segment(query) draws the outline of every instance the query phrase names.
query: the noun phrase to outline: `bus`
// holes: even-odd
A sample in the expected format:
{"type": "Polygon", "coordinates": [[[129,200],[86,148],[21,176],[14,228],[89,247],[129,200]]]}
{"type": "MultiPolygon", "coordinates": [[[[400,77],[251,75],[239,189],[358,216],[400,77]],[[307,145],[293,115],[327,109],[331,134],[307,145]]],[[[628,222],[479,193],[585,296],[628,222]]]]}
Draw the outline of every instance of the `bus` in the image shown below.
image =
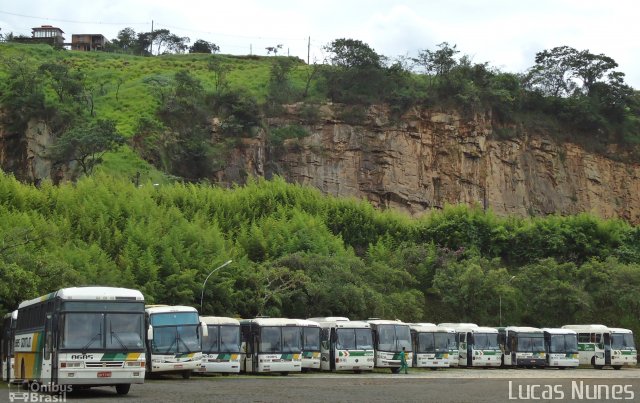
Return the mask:
{"type": "Polygon", "coordinates": [[[298,321],[302,329],[302,371],[305,372],[314,369],[320,369],[321,352],[320,351],[320,334],[321,330],[320,326],[317,322],[310,320],[305,320],[299,319],[298,321]]]}
{"type": "Polygon", "coordinates": [[[606,366],[611,366],[615,369],[619,369],[626,365],[632,366],[637,364],[637,351],[634,344],[632,332],[628,329],[612,328],[599,324],[588,324],[584,325],[566,325],[561,328],[574,330],[578,335],[578,344],[580,365],[591,365],[596,368],[600,369],[606,366]],[[616,342],[613,341],[615,336],[616,342]]]}
{"type": "Polygon", "coordinates": [[[118,394],[123,395],[129,392],[131,384],[140,384],[144,382],[145,374],[144,333],[144,298],[140,291],[122,288],[100,287],[65,288],[19,304],[15,334],[14,372],[16,381],[25,385],[36,383],[41,385],[38,390],[66,390],[66,384],[72,387],[114,386],[118,394]]]}
{"type": "Polygon", "coordinates": [[[530,327],[524,327],[510,326],[505,328],[500,328],[500,344],[502,351],[502,365],[507,366],[532,367],[545,367],[546,363],[546,358],[544,337],[544,333],[541,329],[530,327]]]}
{"type": "Polygon", "coordinates": [[[472,323],[444,323],[438,325],[448,328],[453,329],[456,333],[459,348],[458,361],[458,366],[475,367],[499,367],[501,364],[501,352],[498,340],[498,329],[490,327],[482,327],[472,323]]]}
{"type": "Polygon", "coordinates": [[[410,324],[410,330],[412,339],[413,361],[413,366],[418,367],[425,367],[435,369],[440,368],[449,367],[449,329],[444,327],[439,327],[434,324],[410,324]]]}
{"type": "Polygon", "coordinates": [[[391,320],[371,319],[366,321],[372,326],[375,355],[374,365],[378,368],[390,368],[393,373],[399,373],[400,369],[400,352],[405,349],[407,365],[411,368],[413,360],[413,355],[411,341],[411,335],[409,325],[398,320],[391,320]]]}
{"type": "Polygon", "coordinates": [[[240,322],[236,319],[225,317],[206,316],[199,318],[203,324],[202,330],[206,325],[208,336],[202,336],[202,359],[200,367],[196,371],[201,374],[208,373],[240,373],[241,344],[240,331],[240,322]]]}
{"type": "Polygon", "coordinates": [[[0,334],[0,372],[2,375],[2,380],[11,383],[14,379],[14,338],[18,311],[15,310],[6,314],[3,319],[2,328],[2,334],[0,334]]]}
{"type": "Polygon", "coordinates": [[[459,352],[458,335],[455,329],[449,327],[438,325],[438,327],[446,330],[447,334],[448,349],[449,357],[448,361],[449,363],[449,367],[459,367],[459,352]]]}
{"type": "Polygon", "coordinates": [[[317,317],[309,319],[319,323],[321,330],[320,336],[321,356],[321,370],[328,371],[353,371],[357,373],[373,370],[375,354],[373,342],[373,334],[369,323],[361,321],[351,321],[345,317],[317,317]]]}
{"type": "Polygon", "coordinates": [[[297,319],[275,318],[256,318],[240,320],[242,345],[241,372],[250,373],[260,373],[279,372],[285,376],[290,372],[302,372],[302,328],[297,319]]]}
{"type": "Polygon", "coordinates": [[[577,335],[575,331],[569,329],[547,328],[543,328],[546,356],[547,361],[546,365],[550,367],[557,367],[562,369],[579,366],[579,355],[577,335]]]}
{"type": "Polygon", "coordinates": [[[193,371],[200,368],[202,357],[202,347],[200,335],[208,336],[208,328],[200,322],[198,312],[195,308],[187,306],[149,305],[145,308],[146,315],[147,333],[146,343],[147,347],[147,372],[149,376],[165,373],[180,373],[184,379],[188,379],[193,371]]]}

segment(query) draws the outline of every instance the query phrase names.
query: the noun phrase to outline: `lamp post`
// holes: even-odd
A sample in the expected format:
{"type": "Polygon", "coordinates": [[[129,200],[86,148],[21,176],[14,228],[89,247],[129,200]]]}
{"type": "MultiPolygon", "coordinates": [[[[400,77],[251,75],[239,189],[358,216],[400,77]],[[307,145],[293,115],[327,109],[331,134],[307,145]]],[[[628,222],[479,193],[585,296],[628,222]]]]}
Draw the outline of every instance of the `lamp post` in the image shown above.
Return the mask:
{"type": "MultiPolygon", "coordinates": [[[[502,297],[500,293],[499,296],[499,325],[501,328],[502,324],[502,307],[501,309],[502,303],[502,297]]],[[[507,284],[511,283],[511,281],[515,279],[516,276],[514,275],[508,280],[507,284]]]]}
{"type": "Polygon", "coordinates": [[[203,299],[205,286],[207,281],[212,274],[217,271],[231,263],[232,263],[232,260],[228,260],[228,261],[211,271],[204,281],[202,288],[201,299],[200,308],[200,312],[203,313],[202,311],[203,305],[203,299]]]}

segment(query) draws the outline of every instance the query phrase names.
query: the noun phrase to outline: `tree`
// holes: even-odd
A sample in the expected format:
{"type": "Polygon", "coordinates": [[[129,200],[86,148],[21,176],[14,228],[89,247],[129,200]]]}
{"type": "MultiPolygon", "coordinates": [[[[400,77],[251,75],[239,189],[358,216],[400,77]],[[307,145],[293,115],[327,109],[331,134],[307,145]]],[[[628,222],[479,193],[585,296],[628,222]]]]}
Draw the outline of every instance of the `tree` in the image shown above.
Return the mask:
{"type": "Polygon", "coordinates": [[[220,51],[219,46],[212,42],[209,42],[201,39],[197,39],[194,43],[189,49],[189,53],[203,53],[214,54],[220,51]]]}
{"type": "Polygon", "coordinates": [[[101,158],[106,152],[115,150],[126,141],[124,138],[117,130],[115,126],[115,122],[111,120],[98,120],[83,123],[68,130],[55,142],[50,151],[49,157],[57,162],[77,162],[85,175],[90,175],[94,167],[101,162],[101,158]]]}
{"type": "Polygon", "coordinates": [[[358,67],[382,67],[383,58],[374,51],[370,46],[359,40],[349,39],[337,39],[322,48],[329,53],[329,62],[335,66],[347,68],[358,67]]]}
{"type": "Polygon", "coordinates": [[[131,53],[135,52],[138,48],[138,42],[137,38],[136,33],[132,28],[128,27],[118,32],[117,37],[110,42],[112,47],[116,49],[121,50],[127,53],[131,53]]]}
{"type": "Polygon", "coordinates": [[[50,80],[51,85],[54,91],[58,96],[60,102],[65,102],[70,97],[75,99],[79,99],[82,97],[84,89],[84,74],[77,70],[75,71],[70,70],[66,64],[58,63],[46,63],[40,66],[39,71],[47,76],[50,80]]]}
{"type": "Polygon", "coordinates": [[[167,44],[167,50],[172,53],[181,54],[185,52],[188,48],[187,42],[188,43],[190,42],[190,38],[186,37],[180,37],[174,34],[170,34],[166,40],[167,44]]]}
{"type": "Polygon", "coordinates": [[[437,45],[439,49],[435,51],[427,50],[420,51],[418,57],[415,62],[424,67],[426,73],[438,76],[442,76],[446,75],[458,64],[454,56],[460,51],[456,50],[457,45],[450,46],[447,42],[443,42],[437,45]]]}

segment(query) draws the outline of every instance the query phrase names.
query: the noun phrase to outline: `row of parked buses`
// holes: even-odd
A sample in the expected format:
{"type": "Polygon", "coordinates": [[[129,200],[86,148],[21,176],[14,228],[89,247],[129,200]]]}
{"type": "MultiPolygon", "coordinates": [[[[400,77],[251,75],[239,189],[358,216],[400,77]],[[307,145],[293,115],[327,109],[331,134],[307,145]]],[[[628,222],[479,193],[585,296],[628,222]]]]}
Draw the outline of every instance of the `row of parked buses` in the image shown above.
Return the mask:
{"type": "Polygon", "coordinates": [[[470,323],[406,323],[396,320],[371,319],[364,321],[352,321],[345,317],[318,317],[305,320],[278,318],[237,319],[222,317],[200,316],[195,308],[183,306],[145,305],[143,295],[137,290],[106,287],[82,287],[63,289],[20,304],[17,310],[5,316],[2,330],[0,371],[3,380],[20,384],[71,385],[75,388],[111,385],[119,395],[128,393],[131,384],[143,383],[146,376],[161,373],[181,373],[186,379],[193,373],[286,373],[312,370],[369,372],[375,368],[388,368],[397,373],[400,367],[400,354],[404,349],[409,366],[435,369],[446,367],[576,367],[582,363],[599,368],[610,366],[616,369],[637,364],[637,352],[631,330],[597,325],[570,325],[559,328],[508,327],[502,328],[481,327],[470,323]]]}

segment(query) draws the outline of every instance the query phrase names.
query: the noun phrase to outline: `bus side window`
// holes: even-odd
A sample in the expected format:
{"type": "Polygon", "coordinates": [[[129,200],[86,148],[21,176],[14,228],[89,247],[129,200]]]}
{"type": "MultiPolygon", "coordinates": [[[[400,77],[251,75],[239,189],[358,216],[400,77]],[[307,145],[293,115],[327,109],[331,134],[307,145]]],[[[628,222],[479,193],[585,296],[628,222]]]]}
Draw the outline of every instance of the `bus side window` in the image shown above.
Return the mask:
{"type": "Polygon", "coordinates": [[[578,336],[578,342],[581,343],[589,343],[590,339],[590,335],[587,333],[579,333],[578,336]]]}
{"type": "Polygon", "coordinates": [[[460,342],[462,343],[466,342],[466,333],[460,333],[460,342]]]}

